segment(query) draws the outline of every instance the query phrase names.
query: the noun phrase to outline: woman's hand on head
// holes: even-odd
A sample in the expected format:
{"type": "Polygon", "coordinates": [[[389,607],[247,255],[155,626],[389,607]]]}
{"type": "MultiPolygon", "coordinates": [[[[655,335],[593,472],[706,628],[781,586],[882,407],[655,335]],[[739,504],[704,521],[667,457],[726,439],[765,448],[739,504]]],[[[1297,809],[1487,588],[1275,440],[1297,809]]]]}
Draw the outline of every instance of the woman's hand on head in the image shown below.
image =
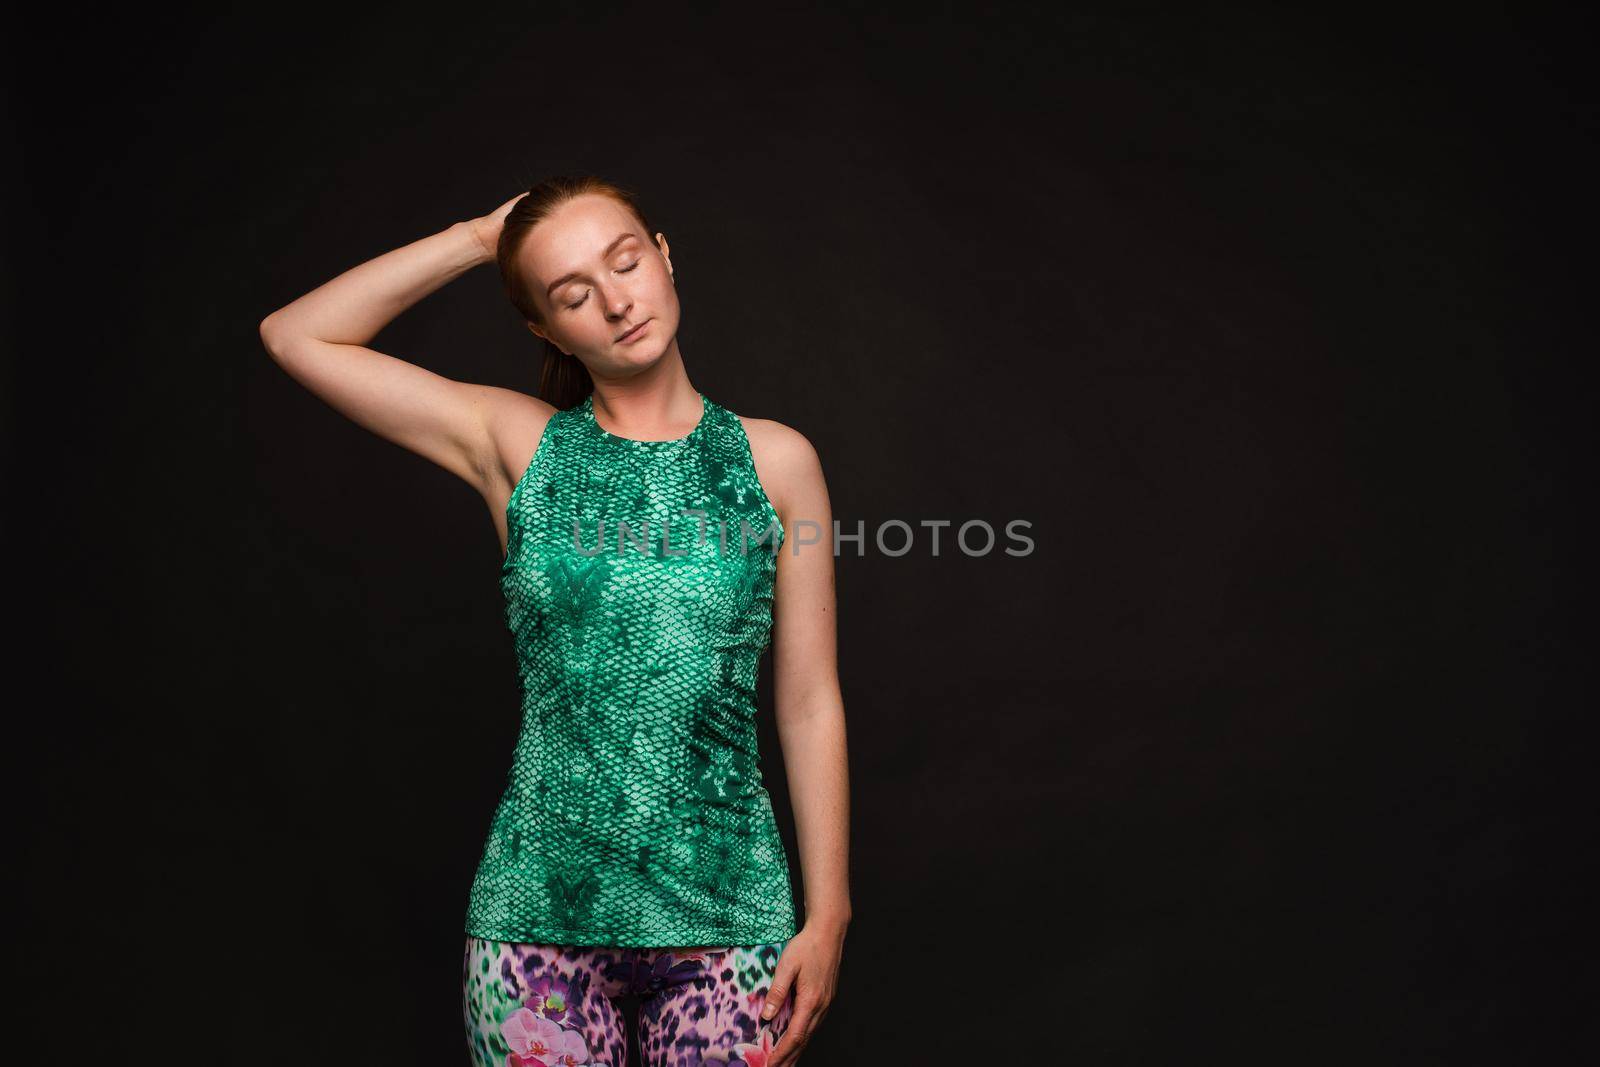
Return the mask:
{"type": "Polygon", "coordinates": [[[505,219],[516,203],[528,194],[524,191],[509,199],[492,212],[469,221],[469,226],[488,260],[494,260],[497,255],[497,246],[505,219]]]}

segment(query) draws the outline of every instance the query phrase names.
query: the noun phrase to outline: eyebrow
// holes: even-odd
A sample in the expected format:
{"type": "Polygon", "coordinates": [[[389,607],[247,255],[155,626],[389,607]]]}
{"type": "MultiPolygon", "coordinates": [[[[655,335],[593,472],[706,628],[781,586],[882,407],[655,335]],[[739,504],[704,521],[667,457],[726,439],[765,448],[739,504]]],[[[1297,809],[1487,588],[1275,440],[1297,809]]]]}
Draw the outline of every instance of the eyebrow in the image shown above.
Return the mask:
{"type": "MultiPolygon", "coordinates": [[[[582,272],[574,271],[566,274],[552,282],[547,288],[547,299],[551,298],[556,289],[580,276],[582,272]]],[[[637,238],[637,235],[631,232],[625,232],[613,240],[605,249],[602,254],[601,259],[608,258],[621,243],[630,238],[637,238]]]]}

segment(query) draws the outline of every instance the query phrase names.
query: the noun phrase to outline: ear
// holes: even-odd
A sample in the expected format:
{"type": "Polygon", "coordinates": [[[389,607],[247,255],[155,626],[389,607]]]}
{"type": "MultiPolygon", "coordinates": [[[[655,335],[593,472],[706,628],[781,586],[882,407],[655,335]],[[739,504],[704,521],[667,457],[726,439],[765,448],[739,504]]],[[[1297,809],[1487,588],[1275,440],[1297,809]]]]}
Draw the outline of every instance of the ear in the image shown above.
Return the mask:
{"type": "Polygon", "coordinates": [[[670,250],[664,234],[659,231],[656,235],[656,242],[669,270],[669,279],[675,283],[675,277],[670,258],[670,250]]]}
{"type": "Polygon", "coordinates": [[[550,341],[553,345],[555,342],[551,341],[547,334],[538,327],[534,323],[525,321],[527,328],[537,337],[543,340],[550,341]]]}

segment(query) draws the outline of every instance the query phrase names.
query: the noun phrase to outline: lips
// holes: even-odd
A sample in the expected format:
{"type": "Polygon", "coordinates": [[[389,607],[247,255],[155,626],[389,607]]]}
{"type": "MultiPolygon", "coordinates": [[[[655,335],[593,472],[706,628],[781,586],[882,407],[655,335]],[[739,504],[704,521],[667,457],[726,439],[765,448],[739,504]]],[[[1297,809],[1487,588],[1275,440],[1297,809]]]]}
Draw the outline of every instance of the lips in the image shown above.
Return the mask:
{"type": "Polygon", "coordinates": [[[638,330],[651,320],[647,319],[632,328],[617,338],[618,342],[626,341],[637,333],[638,330]]]}

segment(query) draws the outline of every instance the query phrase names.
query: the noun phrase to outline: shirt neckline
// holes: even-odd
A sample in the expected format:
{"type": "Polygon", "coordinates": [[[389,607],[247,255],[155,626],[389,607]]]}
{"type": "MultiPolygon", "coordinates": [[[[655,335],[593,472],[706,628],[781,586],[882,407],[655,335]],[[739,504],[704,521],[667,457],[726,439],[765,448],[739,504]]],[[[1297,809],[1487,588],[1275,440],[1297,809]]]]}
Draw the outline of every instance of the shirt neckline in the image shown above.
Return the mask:
{"type": "Polygon", "coordinates": [[[602,440],[619,446],[638,449],[651,449],[684,444],[700,436],[710,421],[711,402],[705,394],[699,394],[702,402],[701,418],[689,433],[677,438],[655,440],[635,439],[612,434],[599,425],[593,410],[593,392],[586,395],[578,410],[583,422],[602,440]]]}

